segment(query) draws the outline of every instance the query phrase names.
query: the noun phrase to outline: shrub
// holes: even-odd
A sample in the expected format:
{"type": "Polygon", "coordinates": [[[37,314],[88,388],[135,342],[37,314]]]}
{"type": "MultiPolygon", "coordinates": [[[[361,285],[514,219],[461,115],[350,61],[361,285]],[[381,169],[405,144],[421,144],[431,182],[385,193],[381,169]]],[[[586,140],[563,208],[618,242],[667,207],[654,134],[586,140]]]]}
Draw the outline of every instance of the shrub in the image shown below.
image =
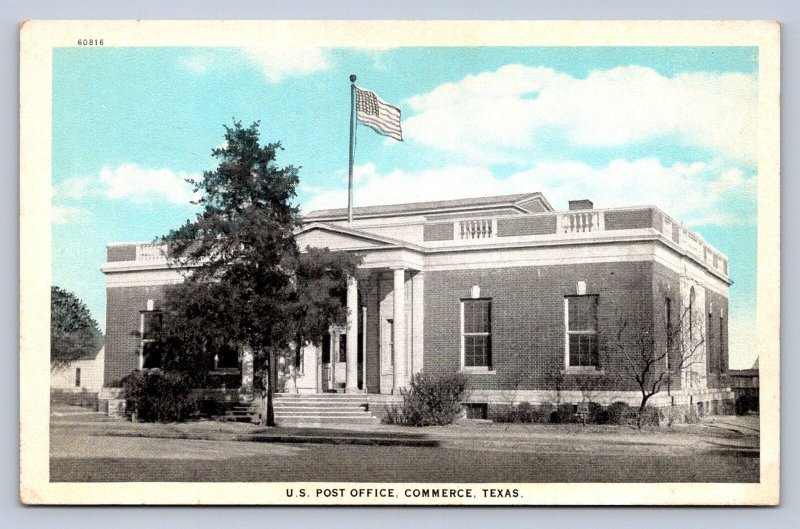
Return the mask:
{"type": "Polygon", "coordinates": [[[746,415],[749,411],[757,409],[757,406],[753,398],[747,395],[741,395],[736,399],[735,404],[735,411],[736,415],[746,415]]]}
{"type": "Polygon", "coordinates": [[[136,420],[143,422],[159,422],[184,421],[196,413],[197,407],[195,400],[190,395],[192,385],[185,376],[179,374],[159,371],[134,371],[122,380],[126,405],[126,414],[136,420]]]}
{"type": "Polygon", "coordinates": [[[554,424],[564,424],[577,422],[578,419],[576,415],[572,404],[560,404],[550,415],[550,422],[554,424]]]}
{"type": "Polygon", "coordinates": [[[601,405],[595,402],[589,402],[589,414],[586,421],[592,424],[604,425],[609,423],[609,414],[607,410],[601,405]]]}
{"type": "Polygon", "coordinates": [[[684,417],[684,422],[688,424],[692,424],[700,422],[700,417],[697,412],[696,408],[694,406],[690,406],[685,410],[684,417]]]}
{"type": "Polygon", "coordinates": [[[442,375],[433,375],[422,372],[413,376],[408,389],[403,392],[403,404],[399,407],[392,407],[388,411],[385,421],[392,424],[402,424],[416,426],[445,425],[450,424],[461,415],[461,404],[467,394],[468,378],[463,373],[457,373],[442,375]]]}
{"type": "Polygon", "coordinates": [[[642,411],[640,421],[642,426],[658,426],[660,423],[660,414],[658,409],[649,407],[647,407],[642,411]]]}
{"type": "Polygon", "coordinates": [[[626,423],[629,412],[629,406],[625,402],[617,401],[608,406],[606,410],[608,417],[608,423],[618,425],[626,423]]]}
{"type": "Polygon", "coordinates": [[[512,405],[494,416],[494,421],[503,423],[527,423],[536,422],[536,409],[531,406],[529,402],[522,402],[516,405],[512,405]]]}
{"type": "Polygon", "coordinates": [[[551,414],[555,411],[555,407],[549,403],[544,403],[536,407],[534,414],[534,422],[541,423],[546,423],[550,422],[551,414]]]}

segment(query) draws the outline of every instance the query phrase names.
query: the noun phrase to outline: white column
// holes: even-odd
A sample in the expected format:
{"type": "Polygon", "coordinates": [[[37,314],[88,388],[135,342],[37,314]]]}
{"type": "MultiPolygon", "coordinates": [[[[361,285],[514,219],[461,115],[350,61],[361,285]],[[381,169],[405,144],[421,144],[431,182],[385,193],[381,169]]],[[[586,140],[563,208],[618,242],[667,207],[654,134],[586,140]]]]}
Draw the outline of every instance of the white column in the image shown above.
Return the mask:
{"type": "Polygon", "coordinates": [[[393,382],[393,393],[398,394],[402,388],[406,387],[406,352],[405,329],[405,271],[403,268],[393,269],[394,288],[393,291],[393,335],[394,357],[393,382]]]}
{"type": "Polygon", "coordinates": [[[349,276],[347,284],[347,309],[346,332],[346,374],[345,387],[346,393],[358,393],[358,367],[357,360],[358,338],[358,310],[357,280],[349,276]]]}

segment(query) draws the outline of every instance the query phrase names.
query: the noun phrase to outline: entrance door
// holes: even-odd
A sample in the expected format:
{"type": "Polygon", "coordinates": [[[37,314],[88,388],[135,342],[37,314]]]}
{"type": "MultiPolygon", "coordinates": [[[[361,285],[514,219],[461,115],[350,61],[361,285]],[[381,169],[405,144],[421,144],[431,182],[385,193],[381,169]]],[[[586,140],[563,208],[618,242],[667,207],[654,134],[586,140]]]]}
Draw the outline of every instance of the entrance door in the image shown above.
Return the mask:
{"type": "Polygon", "coordinates": [[[326,334],[322,342],[321,367],[321,372],[322,392],[328,392],[333,390],[332,383],[331,356],[331,338],[330,334],[326,334]]]}

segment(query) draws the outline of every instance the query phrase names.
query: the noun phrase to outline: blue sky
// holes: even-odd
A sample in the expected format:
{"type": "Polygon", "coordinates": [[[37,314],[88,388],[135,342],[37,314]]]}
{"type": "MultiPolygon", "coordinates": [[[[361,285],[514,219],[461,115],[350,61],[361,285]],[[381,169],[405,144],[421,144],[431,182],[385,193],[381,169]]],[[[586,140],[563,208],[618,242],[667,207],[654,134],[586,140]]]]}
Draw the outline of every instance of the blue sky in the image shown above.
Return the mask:
{"type": "Polygon", "coordinates": [[[105,294],[101,267],[108,242],[150,241],[193,215],[191,190],[182,179],[214,167],[210,151],[222,143],[225,123],[261,121],[262,141],[282,141],[279,163],[301,166],[298,202],[304,210],[346,206],[350,73],[358,75],[357,85],[370,89],[402,110],[405,142],[399,143],[359,126],[357,137],[355,203],[361,205],[532,191],[542,191],[558,210],[571,198],[592,198],[597,207],[655,204],[694,229],[730,258],[731,366],[748,368],[755,358],[756,219],[756,154],[757,49],[744,47],[659,48],[626,47],[318,49],[160,48],[58,48],[53,53],[53,283],[77,293],[104,328],[105,294]]]}

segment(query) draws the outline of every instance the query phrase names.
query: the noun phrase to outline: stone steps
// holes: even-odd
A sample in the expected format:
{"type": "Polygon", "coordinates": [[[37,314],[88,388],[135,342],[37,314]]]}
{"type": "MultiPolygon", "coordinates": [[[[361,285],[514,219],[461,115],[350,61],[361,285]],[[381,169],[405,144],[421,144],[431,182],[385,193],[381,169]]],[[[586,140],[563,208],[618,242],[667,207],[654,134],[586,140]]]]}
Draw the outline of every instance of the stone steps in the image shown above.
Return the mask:
{"type": "MultiPolygon", "coordinates": [[[[341,394],[335,393],[325,393],[323,394],[276,394],[273,403],[276,422],[279,426],[290,426],[323,427],[330,424],[377,424],[378,420],[367,409],[368,400],[366,395],[341,394]]],[[[261,401],[255,401],[251,403],[241,403],[228,410],[219,420],[231,422],[258,422],[261,409],[261,401]]]]}
{"type": "Polygon", "coordinates": [[[324,426],[330,424],[373,424],[378,422],[367,410],[367,396],[360,394],[322,393],[324,394],[282,394],[276,395],[274,405],[276,424],[291,426],[324,426]]]}

